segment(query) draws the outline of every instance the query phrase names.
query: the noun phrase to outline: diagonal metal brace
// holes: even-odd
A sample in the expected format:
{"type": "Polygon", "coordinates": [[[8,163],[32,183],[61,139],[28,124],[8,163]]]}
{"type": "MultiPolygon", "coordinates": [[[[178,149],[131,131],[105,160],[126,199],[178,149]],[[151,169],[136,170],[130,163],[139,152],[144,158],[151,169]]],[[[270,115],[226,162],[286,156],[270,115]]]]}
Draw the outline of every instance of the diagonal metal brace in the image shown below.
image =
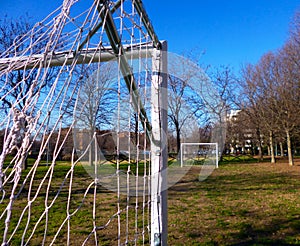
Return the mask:
{"type": "MultiPolygon", "coordinates": [[[[103,21],[102,21],[96,25],[88,34],[86,37],[79,46],[75,52],[75,54],[81,50],[82,50],[84,46],[89,40],[103,25],[103,21]]],[[[113,13],[121,6],[122,0],[119,0],[111,10],[111,13],[113,13]]]]}
{"type": "Polygon", "coordinates": [[[148,140],[151,140],[151,132],[152,128],[147,116],[144,106],[142,104],[133,74],[126,57],[125,52],[123,47],[113,19],[111,12],[106,0],[101,0],[99,5],[97,5],[97,9],[99,13],[102,20],[105,21],[104,26],[105,30],[113,51],[116,56],[120,59],[120,68],[124,78],[126,85],[128,89],[132,94],[133,106],[136,111],[139,115],[141,121],[147,136],[148,140]]]}
{"type": "Polygon", "coordinates": [[[161,49],[161,43],[158,38],[156,34],[148,16],[144,8],[141,0],[133,0],[134,6],[138,13],[143,23],[153,42],[154,47],[158,49],[161,49]]]}

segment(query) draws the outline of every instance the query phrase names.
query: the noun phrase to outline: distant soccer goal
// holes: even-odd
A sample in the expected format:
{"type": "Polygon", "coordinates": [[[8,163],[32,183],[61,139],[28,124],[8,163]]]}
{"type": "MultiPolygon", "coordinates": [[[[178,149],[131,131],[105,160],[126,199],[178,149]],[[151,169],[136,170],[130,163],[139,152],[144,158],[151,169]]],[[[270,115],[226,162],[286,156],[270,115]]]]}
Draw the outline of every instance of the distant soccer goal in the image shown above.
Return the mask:
{"type": "Polygon", "coordinates": [[[200,165],[207,164],[212,165],[216,168],[218,168],[218,143],[181,143],[180,156],[180,163],[181,167],[195,165],[200,165]]]}

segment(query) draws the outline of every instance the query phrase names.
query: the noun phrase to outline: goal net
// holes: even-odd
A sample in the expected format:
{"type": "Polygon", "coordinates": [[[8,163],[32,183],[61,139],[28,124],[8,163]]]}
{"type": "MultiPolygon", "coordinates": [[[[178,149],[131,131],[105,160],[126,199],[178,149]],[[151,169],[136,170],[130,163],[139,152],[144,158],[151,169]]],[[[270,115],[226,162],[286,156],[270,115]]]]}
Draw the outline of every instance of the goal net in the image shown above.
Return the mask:
{"type": "Polygon", "coordinates": [[[22,37],[17,37],[11,42],[11,46],[0,57],[0,134],[0,189],[1,193],[0,210],[1,245],[109,245],[154,244],[166,242],[166,195],[164,191],[165,173],[161,174],[167,161],[166,149],[163,131],[166,130],[166,95],[164,94],[166,70],[164,66],[166,42],[159,42],[140,0],[124,0],[120,1],[98,0],[92,1],[64,0],[62,6],[38,23],[22,37]]]}

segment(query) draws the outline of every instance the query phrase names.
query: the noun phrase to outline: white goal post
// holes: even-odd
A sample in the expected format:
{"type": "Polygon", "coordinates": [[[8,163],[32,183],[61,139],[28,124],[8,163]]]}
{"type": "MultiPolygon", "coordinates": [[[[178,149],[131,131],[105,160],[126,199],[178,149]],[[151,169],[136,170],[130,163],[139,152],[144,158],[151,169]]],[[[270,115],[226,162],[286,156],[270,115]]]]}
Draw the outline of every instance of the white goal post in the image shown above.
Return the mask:
{"type": "Polygon", "coordinates": [[[180,164],[182,168],[184,165],[184,157],[186,150],[185,146],[198,146],[198,151],[197,149],[196,154],[194,150],[191,154],[193,157],[193,158],[197,156],[202,155],[206,158],[207,158],[207,153],[201,152],[203,153],[199,153],[200,149],[199,150],[200,146],[204,146],[202,147],[208,146],[209,148],[213,147],[213,150],[211,150],[211,157],[215,158],[216,168],[218,168],[218,162],[219,158],[218,149],[218,143],[181,143],[180,154],[180,164]]]}

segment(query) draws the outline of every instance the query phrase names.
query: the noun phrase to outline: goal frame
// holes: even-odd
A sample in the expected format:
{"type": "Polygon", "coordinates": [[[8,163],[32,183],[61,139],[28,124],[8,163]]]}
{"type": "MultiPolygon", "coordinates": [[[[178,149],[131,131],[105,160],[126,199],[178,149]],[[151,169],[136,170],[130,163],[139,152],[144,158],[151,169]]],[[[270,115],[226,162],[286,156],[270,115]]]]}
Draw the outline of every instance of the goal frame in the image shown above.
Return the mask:
{"type": "MultiPolygon", "coordinates": [[[[168,160],[166,135],[167,129],[167,82],[168,78],[167,73],[167,41],[159,41],[148,18],[140,0],[137,0],[133,3],[153,41],[151,45],[147,43],[138,44],[131,49],[121,44],[121,40],[112,19],[110,9],[106,9],[106,14],[98,10],[100,17],[106,20],[104,27],[110,43],[111,47],[104,49],[83,49],[85,42],[80,45],[81,48],[77,50],[67,50],[49,55],[48,53],[29,56],[6,58],[0,59],[0,69],[8,71],[24,70],[36,68],[53,67],[57,67],[73,64],[75,59],[77,64],[84,64],[108,61],[112,59],[118,58],[120,63],[120,69],[126,84],[129,91],[133,93],[132,103],[134,108],[139,110],[139,117],[145,127],[145,132],[147,136],[151,140],[151,205],[151,223],[150,227],[151,235],[150,245],[167,245],[167,166],[168,160]],[[139,59],[147,57],[152,58],[153,73],[152,77],[151,100],[152,110],[151,124],[148,119],[144,108],[141,102],[129,64],[127,59],[139,59]]],[[[95,30],[92,30],[88,36],[88,38],[92,37],[95,30]]]]}
{"type": "MultiPolygon", "coordinates": [[[[140,116],[142,123],[147,123],[145,130],[146,135],[151,142],[151,195],[151,213],[150,230],[151,234],[150,239],[150,245],[167,245],[168,226],[167,213],[168,209],[167,198],[167,162],[168,164],[167,142],[165,132],[167,132],[167,107],[168,103],[167,88],[168,73],[167,62],[167,41],[163,40],[160,43],[161,47],[158,48],[144,44],[140,52],[132,50],[127,51],[121,58],[125,59],[121,61],[123,67],[128,65],[127,58],[136,59],[150,57],[152,58],[152,71],[151,104],[151,123],[150,125],[139,95],[136,90],[133,90],[133,107],[136,109],[140,108],[140,116]]],[[[22,70],[32,69],[37,61],[41,63],[43,67],[47,65],[51,67],[71,64],[74,60],[74,56],[64,56],[73,52],[71,51],[66,51],[56,55],[51,60],[41,55],[35,55],[33,61],[27,63],[26,66],[14,66],[13,71],[24,69],[22,70]]],[[[90,56],[93,52],[89,51],[85,57],[79,60],[78,64],[87,64],[90,62],[108,62],[117,56],[106,51],[102,51],[97,55],[90,56]]],[[[8,69],[10,64],[14,64],[18,59],[25,60],[29,60],[29,57],[22,57],[6,58],[0,59],[0,69],[8,69]]],[[[130,71],[122,71],[125,80],[131,75],[130,71]]],[[[128,89],[132,90],[132,83],[128,89]]]]}
{"type": "Polygon", "coordinates": [[[219,158],[218,149],[218,143],[203,143],[197,142],[199,143],[181,143],[180,150],[180,166],[183,167],[183,162],[184,146],[190,146],[194,145],[201,146],[215,146],[216,151],[215,152],[216,164],[216,168],[220,167],[219,166],[218,162],[219,158]]]}

